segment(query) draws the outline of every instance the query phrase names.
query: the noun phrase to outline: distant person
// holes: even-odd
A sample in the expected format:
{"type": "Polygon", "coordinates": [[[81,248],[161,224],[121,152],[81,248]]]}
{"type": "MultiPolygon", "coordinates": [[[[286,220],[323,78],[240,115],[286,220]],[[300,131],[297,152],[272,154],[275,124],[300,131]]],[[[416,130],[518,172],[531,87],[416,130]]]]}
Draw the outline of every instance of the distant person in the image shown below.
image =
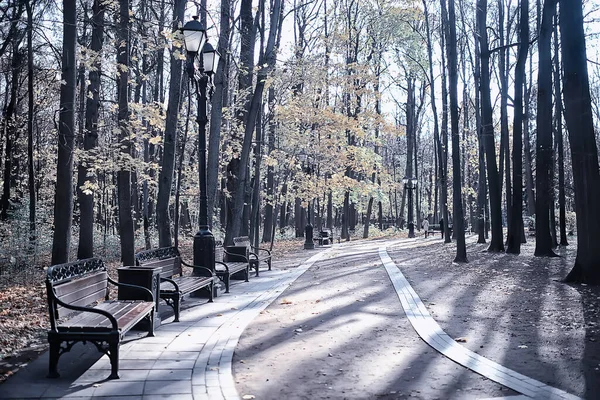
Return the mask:
{"type": "Polygon", "coordinates": [[[439,222],[441,233],[442,240],[444,237],[444,221],[442,217],[439,222]]]}
{"type": "Polygon", "coordinates": [[[427,219],[424,219],[422,223],[422,227],[424,230],[425,238],[428,238],[429,223],[427,219]]]}

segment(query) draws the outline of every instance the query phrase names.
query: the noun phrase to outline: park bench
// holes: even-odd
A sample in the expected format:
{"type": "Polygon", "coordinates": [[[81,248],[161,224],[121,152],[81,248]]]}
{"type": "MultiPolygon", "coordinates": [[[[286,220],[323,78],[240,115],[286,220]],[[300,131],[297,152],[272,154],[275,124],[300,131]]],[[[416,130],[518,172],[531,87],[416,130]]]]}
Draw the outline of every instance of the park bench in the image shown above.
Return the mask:
{"type": "Polygon", "coordinates": [[[259,276],[259,264],[262,262],[267,262],[269,271],[271,270],[272,260],[271,252],[268,249],[257,247],[252,246],[249,237],[245,236],[232,238],[235,246],[246,247],[247,251],[246,251],[248,260],[251,268],[253,267],[256,272],[256,276],[259,276]]]}
{"type": "Polygon", "coordinates": [[[324,230],[320,231],[315,239],[318,243],[321,246],[330,245],[332,244],[334,239],[333,235],[331,231],[327,229],[322,229],[324,230]]]}
{"type": "MultiPolygon", "coordinates": [[[[439,224],[430,224],[429,226],[428,233],[432,234],[436,232],[441,232],[441,228],[439,224]]],[[[449,230],[451,234],[452,232],[453,226],[452,225],[449,225],[449,230]]]]}
{"type": "Polygon", "coordinates": [[[215,246],[215,272],[217,276],[225,285],[225,293],[229,293],[231,276],[242,273],[244,278],[245,282],[249,282],[249,270],[250,266],[248,259],[245,255],[230,253],[225,250],[222,246],[215,246]]]}
{"type": "Polygon", "coordinates": [[[142,267],[161,267],[160,274],[160,286],[159,295],[167,304],[173,308],[175,316],[174,321],[179,323],[180,307],[183,296],[192,293],[205,289],[208,293],[209,302],[213,302],[213,294],[215,277],[212,271],[208,268],[188,264],[181,259],[179,251],[176,247],[165,247],[140,252],[135,255],[136,263],[142,267]],[[182,266],[194,268],[194,274],[201,274],[201,276],[191,275],[185,275],[182,266]]]}
{"type": "Polygon", "coordinates": [[[63,353],[70,351],[76,342],[93,342],[99,351],[109,356],[111,364],[111,373],[108,379],[118,379],[119,357],[119,346],[125,334],[144,318],[148,319],[148,335],[154,336],[153,318],[155,309],[152,292],[143,287],[115,282],[109,277],[103,261],[97,258],[91,258],[69,263],[55,265],[48,267],[46,282],[50,321],[50,329],[47,334],[50,347],[48,378],[58,378],[58,360],[63,353]],[[139,298],[149,300],[109,300],[109,283],[140,294],[139,298]]]}

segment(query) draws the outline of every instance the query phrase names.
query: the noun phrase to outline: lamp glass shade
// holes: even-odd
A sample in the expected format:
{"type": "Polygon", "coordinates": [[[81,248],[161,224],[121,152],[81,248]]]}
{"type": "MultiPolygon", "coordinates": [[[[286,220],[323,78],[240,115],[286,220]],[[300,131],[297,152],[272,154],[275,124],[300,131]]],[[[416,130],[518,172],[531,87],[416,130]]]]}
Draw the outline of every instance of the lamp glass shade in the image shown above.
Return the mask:
{"type": "Polygon", "coordinates": [[[412,180],[412,184],[415,185],[417,185],[418,181],[416,178],[413,178],[412,180]]]}
{"type": "Polygon", "coordinates": [[[196,15],[193,20],[188,22],[183,26],[182,31],[184,38],[184,43],[187,52],[198,54],[203,47],[206,40],[206,28],[198,20],[196,15]]]}
{"type": "Polygon", "coordinates": [[[216,72],[218,65],[220,55],[213,47],[210,43],[206,42],[204,45],[202,54],[203,58],[203,67],[204,71],[208,74],[212,74],[216,72]]]}
{"type": "Polygon", "coordinates": [[[406,184],[410,181],[409,180],[407,177],[404,177],[402,180],[403,183],[406,184]]]}

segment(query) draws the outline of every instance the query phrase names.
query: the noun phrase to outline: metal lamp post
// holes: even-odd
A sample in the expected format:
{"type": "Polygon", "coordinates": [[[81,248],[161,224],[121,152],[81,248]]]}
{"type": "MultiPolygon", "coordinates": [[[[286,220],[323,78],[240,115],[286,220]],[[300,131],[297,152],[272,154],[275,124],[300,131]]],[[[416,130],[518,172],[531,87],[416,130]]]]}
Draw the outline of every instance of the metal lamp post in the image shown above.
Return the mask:
{"type": "Polygon", "coordinates": [[[411,238],[415,238],[413,215],[413,189],[415,189],[417,185],[417,179],[415,178],[403,177],[404,188],[408,191],[408,226],[409,230],[408,237],[411,238]]]}
{"type": "Polygon", "coordinates": [[[199,231],[194,235],[193,250],[193,265],[206,267],[214,271],[215,267],[215,242],[214,237],[209,228],[208,217],[206,166],[206,125],[208,121],[207,112],[207,89],[209,85],[211,76],[216,70],[220,54],[207,42],[206,27],[198,20],[198,16],[194,16],[192,21],[187,22],[182,29],[187,56],[187,72],[190,80],[196,88],[198,107],[197,121],[199,129],[199,174],[200,200],[199,231]]]}

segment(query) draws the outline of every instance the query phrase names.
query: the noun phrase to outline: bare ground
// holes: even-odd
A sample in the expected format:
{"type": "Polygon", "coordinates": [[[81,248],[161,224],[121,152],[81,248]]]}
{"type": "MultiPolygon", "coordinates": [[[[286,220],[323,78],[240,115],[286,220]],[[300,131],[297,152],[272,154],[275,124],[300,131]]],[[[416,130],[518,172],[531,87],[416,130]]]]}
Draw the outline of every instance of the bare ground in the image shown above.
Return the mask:
{"type": "MultiPolygon", "coordinates": [[[[303,275],[256,319],[246,329],[236,349],[233,366],[236,386],[240,394],[262,399],[473,399],[511,395],[515,393],[460,366],[440,355],[419,338],[406,318],[374,246],[369,249],[353,246],[334,250],[328,259],[318,262],[303,275]]],[[[406,256],[413,257],[422,250],[409,249],[406,256]]],[[[444,247],[440,244],[436,244],[438,252],[444,247]]]]}

